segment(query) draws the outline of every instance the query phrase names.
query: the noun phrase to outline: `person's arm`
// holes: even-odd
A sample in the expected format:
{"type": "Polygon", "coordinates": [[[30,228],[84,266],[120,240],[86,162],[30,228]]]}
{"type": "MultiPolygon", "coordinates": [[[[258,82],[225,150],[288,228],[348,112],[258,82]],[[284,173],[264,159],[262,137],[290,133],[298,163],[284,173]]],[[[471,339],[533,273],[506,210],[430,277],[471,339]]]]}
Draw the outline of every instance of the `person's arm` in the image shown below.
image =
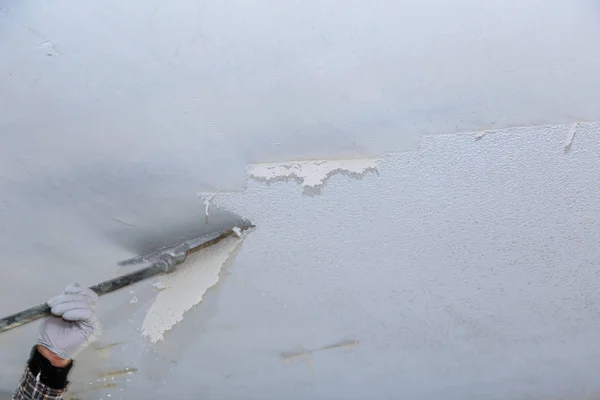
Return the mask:
{"type": "Polygon", "coordinates": [[[65,397],[69,383],[67,377],[73,365],[73,356],[94,340],[99,332],[99,324],[94,314],[93,309],[97,300],[97,295],[89,289],[73,284],[66,288],[62,294],[49,300],[48,303],[54,316],[46,319],[42,324],[38,338],[38,344],[32,348],[30,357],[18,388],[13,396],[13,400],[57,400],[65,397]]]}
{"type": "Polygon", "coordinates": [[[66,366],[62,367],[54,365],[50,360],[43,355],[38,346],[33,346],[27,366],[23,374],[19,385],[12,400],[63,399],[67,389],[68,383],[67,376],[73,364],[70,361],[66,366]]]}

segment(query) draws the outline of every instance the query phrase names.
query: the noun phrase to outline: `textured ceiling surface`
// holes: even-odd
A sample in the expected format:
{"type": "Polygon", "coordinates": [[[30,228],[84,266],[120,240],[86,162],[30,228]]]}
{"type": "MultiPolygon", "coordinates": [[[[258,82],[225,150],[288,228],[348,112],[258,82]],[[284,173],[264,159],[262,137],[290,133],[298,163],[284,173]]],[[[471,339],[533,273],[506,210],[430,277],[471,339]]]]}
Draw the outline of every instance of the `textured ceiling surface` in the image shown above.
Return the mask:
{"type": "MultiPolygon", "coordinates": [[[[598,366],[598,212],[600,194],[594,182],[599,169],[597,123],[579,123],[569,152],[563,144],[575,122],[600,120],[600,59],[596,39],[600,31],[600,7],[596,1],[473,0],[351,1],[315,0],[255,3],[239,0],[220,1],[43,2],[0,0],[0,253],[3,259],[0,310],[2,316],[41,302],[75,279],[88,286],[123,272],[114,262],[163,244],[213,229],[234,218],[227,209],[258,224],[225,267],[218,285],[156,346],[139,336],[143,320],[158,292],[147,282],[102,300],[99,312],[104,325],[102,340],[80,356],[72,390],[81,399],[154,397],[223,399],[308,398],[539,399],[558,394],[583,399],[600,393],[595,373],[598,366]],[[378,171],[356,178],[337,173],[319,192],[307,195],[294,180],[270,183],[246,179],[246,164],[304,159],[366,158],[379,158],[378,171]],[[221,210],[213,208],[208,225],[200,193],[216,191],[221,210]]],[[[35,335],[35,324],[0,336],[0,393],[13,389],[35,335]]]]}

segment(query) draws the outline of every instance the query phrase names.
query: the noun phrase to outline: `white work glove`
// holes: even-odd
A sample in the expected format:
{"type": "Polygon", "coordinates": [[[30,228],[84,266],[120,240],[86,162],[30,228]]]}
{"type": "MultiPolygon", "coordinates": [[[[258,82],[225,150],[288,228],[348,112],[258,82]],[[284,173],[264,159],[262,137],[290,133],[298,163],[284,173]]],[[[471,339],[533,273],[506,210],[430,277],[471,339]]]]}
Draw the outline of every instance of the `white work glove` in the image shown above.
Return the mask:
{"type": "Polygon", "coordinates": [[[97,338],[100,332],[100,325],[94,313],[93,309],[98,299],[97,295],[90,289],[81,287],[76,283],[68,286],[61,295],[51,298],[47,303],[54,317],[49,317],[42,323],[38,338],[38,344],[45,347],[62,359],[71,359],[81,350],[97,338]]]}

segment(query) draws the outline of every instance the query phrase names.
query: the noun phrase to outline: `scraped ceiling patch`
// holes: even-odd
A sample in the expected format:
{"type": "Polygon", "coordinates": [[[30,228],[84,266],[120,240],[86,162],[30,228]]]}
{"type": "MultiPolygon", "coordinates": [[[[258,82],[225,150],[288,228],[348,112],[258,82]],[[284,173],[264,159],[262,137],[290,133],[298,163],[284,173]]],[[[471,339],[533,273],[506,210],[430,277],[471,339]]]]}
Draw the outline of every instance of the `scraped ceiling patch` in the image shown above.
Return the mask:
{"type": "Polygon", "coordinates": [[[339,173],[357,176],[363,175],[369,172],[377,172],[377,159],[350,159],[348,160],[327,160],[305,161],[295,161],[283,163],[276,163],[254,164],[248,166],[248,174],[250,178],[267,182],[274,181],[284,180],[288,178],[293,178],[299,181],[303,185],[305,189],[316,189],[322,186],[327,179],[333,175],[339,173]]]}
{"type": "Polygon", "coordinates": [[[149,338],[151,342],[155,343],[163,339],[163,334],[183,319],[185,312],[202,301],[205,292],[219,282],[219,273],[228,260],[244,239],[237,237],[229,237],[216,244],[201,250],[197,253],[189,256],[187,261],[180,266],[180,270],[165,276],[157,287],[161,289],[155,301],[150,308],[144,320],[142,328],[142,335],[149,338]]]}

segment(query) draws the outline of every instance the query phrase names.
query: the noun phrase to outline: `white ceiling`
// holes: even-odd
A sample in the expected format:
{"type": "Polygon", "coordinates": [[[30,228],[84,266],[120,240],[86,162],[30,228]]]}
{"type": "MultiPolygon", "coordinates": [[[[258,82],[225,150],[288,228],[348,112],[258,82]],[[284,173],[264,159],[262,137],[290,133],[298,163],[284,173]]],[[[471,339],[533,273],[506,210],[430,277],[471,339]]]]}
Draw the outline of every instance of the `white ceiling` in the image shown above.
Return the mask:
{"type": "MultiPolygon", "coordinates": [[[[600,390],[589,372],[597,370],[595,274],[598,191],[591,186],[598,167],[596,125],[582,125],[568,154],[561,145],[567,127],[514,129],[476,141],[468,134],[427,137],[419,149],[421,135],[600,120],[600,51],[600,5],[592,0],[316,1],[118,1],[66,3],[0,0],[0,252],[3,258],[0,313],[7,314],[40,302],[74,279],[89,285],[123,272],[114,263],[161,242],[212,228],[204,224],[204,206],[195,193],[221,189],[223,205],[258,224],[229,269],[230,276],[188,316],[161,348],[141,341],[138,328],[156,292],[147,285],[135,289],[140,302],[132,305],[127,291],[103,302],[104,343],[124,342],[126,348],[100,362],[91,351],[79,362],[78,384],[92,383],[103,370],[137,364],[137,380],[119,380],[113,396],[126,391],[136,399],[177,385],[180,399],[190,393],[220,399],[280,397],[293,398],[397,398],[398,394],[435,400],[442,393],[448,398],[541,398],[548,393],[587,394],[600,390]],[[319,197],[307,197],[294,182],[271,184],[245,181],[245,164],[296,159],[372,157],[399,151],[381,164],[380,176],[369,175],[358,181],[335,176],[319,197]],[[280,354],[321,348],[355,339],[359,345],[317,352],[309,361],[284,363],[280,354]]],[[[36,329],[32,326],[0,336],[0,391],[12,389],[36,329]]],[[[217,226],[230,217],[223,212],[210,221],[217,226]]],[[[103,391],[90,391],[81,398],[94,398],[103,391]]]]}
{"type": "Polygon", "coordinates": [[[227,171],[229,162],[259,162],[320,157],[356,157],[415,147],[421,134],[426,134],[600,119],[599,81],[600,58],[596,39],[600,33],[600,7],[596,1],[478,0],[365,1],[299,0],[257,2],[237,0],[215,2],[180,0],[168,1],[80,1],[75,3],[2,0],[0,7],[0,91],[0,126],[14,153],[20,152],[29,167],[58,170],[93,161],[120,159],[145,162],[157,158],[170,163],[175,153],[180,164],[186,162],[202,172],[208,186],[239,185],[227,171]]]}

